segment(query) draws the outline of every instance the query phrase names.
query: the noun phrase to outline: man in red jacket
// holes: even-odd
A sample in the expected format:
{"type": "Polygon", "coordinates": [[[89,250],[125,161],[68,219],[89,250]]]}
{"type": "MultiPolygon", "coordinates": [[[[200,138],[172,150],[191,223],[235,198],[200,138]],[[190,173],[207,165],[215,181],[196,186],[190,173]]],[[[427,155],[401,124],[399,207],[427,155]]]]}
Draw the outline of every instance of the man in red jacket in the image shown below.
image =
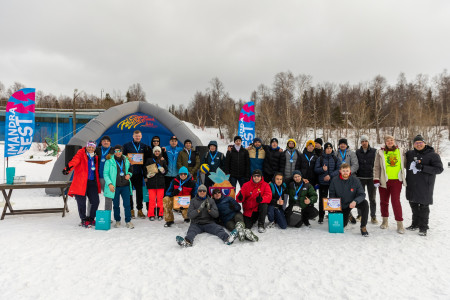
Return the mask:
{"type": "Polygon", "coordinates": [[[272,195],[270,185],[263,180],[262,175],[262,171],[258,169],[253,171],[251,180],[245,183],[242,187],[237,197],[238,202],[243,202],[244,222],[247,229],[251,229],[254,223],[258,220],[258,232],[261,233],[265,232],[265,219],[267,215],[268,205],[271,201],[272,195]]]}
{"type": "Polygon", "coordinates": [[[95,153],[96,145],[95,141],[89,141],[86,146],[78,151],[73,158],[63,170],[63,175],[68,175],[73,167],[74,169],[74,173],[72,183],[69,189],[68,195],[73,197],[74,195],[78,205],[78,210],[81,221],[82,227],[90,227],[96,224],[94,220],[99,203],[99,193],[101,193],[99,175],[98,171],[99,167],[99,162],[98,157],[95,153]],[[86,195],[90,203],[90,212],[89,217],[86,216],[86,195]]]}

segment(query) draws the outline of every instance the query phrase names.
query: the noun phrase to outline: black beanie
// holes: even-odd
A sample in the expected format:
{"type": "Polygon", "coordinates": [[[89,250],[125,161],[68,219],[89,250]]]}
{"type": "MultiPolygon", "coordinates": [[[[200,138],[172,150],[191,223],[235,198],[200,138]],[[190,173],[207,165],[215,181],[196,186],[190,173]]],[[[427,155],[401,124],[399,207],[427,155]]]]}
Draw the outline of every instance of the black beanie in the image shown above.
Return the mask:
{"type": "Polygon", "coordinates": [[[104,136],[100,139],[100,142],[104,140],[109,140],[107,141],[111,142],[111,140],[109,136],[106,135],[104,136]]]}
{"type": "Polygon", "coordinates": [[[326,144],[325,142],[324,149],[328,149],[326,148],[331,147],[333,150],[333,147],[331,143],[329,142],[327,142],[326,144]]]}
{"type": "Polygon", "coordinates": [[[184,142],[184,145],[189,142],[190,143],[192,144],[192,141],[190,139],[186,139],[184,142]]]}
{"type": "Polygon", "coordinates": [[[292,176],[297,175],[303,176],[302,175],[300,170],[299,170],[294,170],[292,176]]]}
{"type": "Polygon", "coordinates": [[[338,145],[342,144],[346,144],[348,147],[348,143],[346,138],[341,138],[338,143],[338,145]]]}
{"type": "Polygon", "coordinates": [[[113,149],[114,150],[121,150],[119,151],[123,152],[123,146],[119,145],[115,145],[113,149]]]}
{"type": "Polygon", "coordinates": [[[323,140],[321,138],[317,138],[313,141],[317,144],[320,144],[322,147],[323,144],[323,140]]]}
{"type": "Polygon", "coordinates": [[[240,136],[236,136],[234,137],[234,141],[235,143],[237,139],[238,141],[238,139],[242,141],[242,138],[240,136]]]}
{"type": "Polygon", "coordinates": [[[413,141],[414,143],[418,141],[422,141],[425,142],[423,136],[422,138],[422,134],[421,136],[420,134],[416,136],[413,141]]]}
{"type": "Polygon", "coordinates": [[[271,143],[275,141],[278,145],[278,139],[277,138],[273,138],[270,140],[270,144],[273,144],[271,143]]]}

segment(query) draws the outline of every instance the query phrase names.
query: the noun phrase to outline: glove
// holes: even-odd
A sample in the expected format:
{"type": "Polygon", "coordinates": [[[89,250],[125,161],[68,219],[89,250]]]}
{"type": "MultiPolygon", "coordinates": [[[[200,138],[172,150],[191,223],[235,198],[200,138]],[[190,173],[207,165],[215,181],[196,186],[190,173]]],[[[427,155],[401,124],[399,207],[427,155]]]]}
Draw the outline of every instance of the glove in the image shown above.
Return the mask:
{"type": "Polygon", "coordinates": [[[380,187],[380,181],[378,180],[374,180],[374,185],[376,188],[380,187]]]}
{"type": "Polygon", "coordinates": [[[242,201],[243,199],[242,193],[239,193],[238,197],[237,197],[239,201],[242,201]]]}
{"type": "Polygon", "coordinates": [[[175,189],[173,192],[173,196],[177,196],[180,192],[179,189],[175,189]]]}
{"type": "Polygon", "coordinates": [[[211,206],[209,201],[207,200],[209,199],[204,200],[206,201],[206,207],[208,211],[211,209],[211,206]]]}
{"type": "Polygon", "coordinates": [[[67,166],[62,170],[63,175],[68,175],[70,172],[71,167],[67,166]]]}
{"type": "Polygon", "coordinates": [[[257,203],[261,203],[262,201],[263,200],[261,195],[259,195],[256,197],[256,201],[257,203]]]}
{"type": "Polygon", "coordinates": [[[205,200],[201,203],[201,204],[199,208],[197,209],[200,211],[204,209],[206,205],[206,203],[209,201],[205,200]]]}
{"type": "Polygon", "coordinates": [[[165,171],[163,167],[159,167],[158,170],[162,173],[166,172],[165,171]]]}
{"type": "Polygon", "coordinates": [[[421,171],[422,171],[424,166],[420,163],[416,163],[416,169],[420,170],[421,171]]]}

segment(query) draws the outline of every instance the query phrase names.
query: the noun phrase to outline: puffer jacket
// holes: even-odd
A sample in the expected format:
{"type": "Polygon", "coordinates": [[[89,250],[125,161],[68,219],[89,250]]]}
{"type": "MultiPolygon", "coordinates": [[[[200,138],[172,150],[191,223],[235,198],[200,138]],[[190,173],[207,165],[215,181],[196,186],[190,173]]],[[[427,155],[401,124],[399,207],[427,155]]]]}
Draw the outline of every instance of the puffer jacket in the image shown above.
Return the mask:
{"type": "MultiPolygon", "coordinates": [[[[113,154],[109,154],[106,158],[103,174],[105,182],[104,191],[104,196],[108,198],[115,198],[115,192],[111,192],[109,187],[109,183],[116,187],[117,173],[119,168],[117,164],[113,154]]],[[[127,156],[121,155],[124,162],[123,171],[125,175],[129,174],[132,178],[131,165],[127,156]]],[[[130,192],[132,194],[132,189],[131,180],[129,180],[130,192]]]]}
{"type": "Polygon", "coordinates": [[[285,181],[290,180],[292,177],[293,172],[296,170],[300,170],[301,156],[300,152],[296,149],[295,148],[293,149],[287,148],[283,153],[280,160],[281,170],[280,169],[281,172],[284,176],[285,181]],[[293,162],[291,164],[290,159],[292,155],[293,162]]]}
{"type": "MultiPolygon", "coordinates": [[[[86,191],[88,178],[88,161],[86,147],[81,148],[83,149],[78,150],[76,154],[68,164],[68,167],[74,170],[72,183],[69,189],[68,195],[71,196],[78,195],[82,196],[86,195],[86,191]]],[[[99,167],[99,157],[95,154],[95,164],[96,168],[95,172],[96,180],[98,188],[98,193],[101,193],[101,189],[100,184],[98,171],[99,167]]]]}
{"type": "Polygon", "coordinates": [[[282,150],[280,153],[280,148],[278,147],[275,149],[269,146],[265,145],[264,148],[266,155],[263,165],[263,170],[262,170],[265,177],[269,176],[269,178],[272,178],[275,173],[280,172],[281,172],[282,167],[281,166],[281,160],[284,153],[282,150]]]}
{"type": "Polygon", "coordinates": [[[320,185],[330,185],[331,182],[333,178],[339,175],[339,171],[341,164],[340,160],[335,157],[334,152],[333,150],[331,154],[327,154],[323,152],[322,156],[317,159],[316,161],[315,168],[315,172],[318,176],[318,180],[320,185]],[[330,180],[325,182],[324,178],[326,175],[330,175],[330,180]],[[323,168],[324,165],[327,165],[328,169],[327,171],[324,171],[323,168]]]}
{"type": "Polygon", "coordinates": [[[176,177],[178,174],[177,161],[179,153],[184,149],[180,147],[171,147],[170,145],[165,147],[167,156],[168,171],[165,176],[172,177],[176,177]]]}
{"type": "Polygon", "coordinates": [[[225,163],[225,168],[224,172],[232,177],[239,178],[250,178],[250,163],[249,154],[246,148],[241,147],[239,151],[237,151],[233,144],[231,151],[227,151],[225,163]]]}
{"type": "Polygon", "coordinates": [[[236,213],[240,211],[241,207],[236,201],[236,200],[231,197],[222,195],[220,199],[216,200],[215,198],[214,200],[217,206],[219,213],[219,217],[222,222],[224,225],[229,221],[233,219],[236,214],[236,213]]]}
{"type": "Polygon", "coordinates": [[[190,218],[192,223],[201,225],[205,224],[214,223],[215,219],[219,217],[219,212],[217,207],[215,201],[208,196],[202,199],[197,194],[191,201],[188,210],[188,218],[190,218]],[[198,212],[199,207],[205,200],[209,202],[210,206],[210,210],[209,211],[205,208],[198,212]]]}
{"type": "Polygon", "coordinates": [[[259,203],[255,200],[260,194],[262,198],[261,203],[265,203],[270,204],[272,197],[272,193],[269,184],[264,181],[263,177],[260,182],[256,183],[252,179],[244,184],[241,189],[237,197],[237,201],[243,203],[243,209],[244,213],[243,214],[244,216],[251,217],[254,212],[258,211],[258,207],[259,203]],[[242,201],[238,200],[240,194],[243,198],[242,201]]]}
{"type": "Polygon", "coordinates": [[[294,181],[290,183],[288,188],[289,198],[289,205],[287,210],[291,210],[294,205],[299,205],[303,209],[309,206],[314,206],[314,203],[316,203],[318,197],[313,185],[306,183],[302,180],[301,183],[297,183],[294,181]],[[311,202],[308,204],[304,204],[307,196],[311,202]],[[295,200],[296,191],[300,188],[300,189],[297,195],[299,199],[295,200]]]}
{"type": "Polygon", "coordinates": [[[350,203],[354,201],[358,204],[364,201],[366,195],[359,179],[354,176],[350,176],[346,181],[342,179],[341,175],[333,178],[330,185],[329,192],[329,198],[341,198],[341,203],[342,209],[348,208],[350,203]]]}
{"type": "Polygon", "coordinates": [[[144,164],[144,178],[146,178],[146,183],[147,189],[164,189],[165,187],[165,175],[167,171],[167,164],[166,160],[162,157],[158,164],[158,158],[154,155],[152,155],[152,156],[148,158],[144,164]],[[162,167],[164,170],[162,173],[158,167],[158,172],[153,176],[149,178],[147,178],[148,172],[147,171],[147,166],[152,165],[152,164],[156,164],[162,167]]]}
{"type": "Polygon", "coordinates": [[[357,159],[358,157],[359,168],[356,174],[357,177],[363,179],[372,179],[373,177],[373,171],[376,152],[376,148],[372,148],[371,149],[370,144],[366,152],[365,153],[362,147],[356,151],[357,159]]]}
{"type": "Polygon", "coordinates": [[[300,157],[300,170],[302,174],[302,178],[307,179],[313,186],[316,184],[317,180],[317,176],[314,170],[315,168],[316,161],[318,158],[315,154],[315,152],[308,152],[306,148],[305,148],[301,156],[300,157]]]}
{"type": "Polygon", "coordinates": [[[340,160],[341,164],[345,162],[345,163],[349,164],[351,169],[351,173],[355,175],[359,168],[359,166],[358,159],[355,152],[347,148],[347,149],[343,151],[339,148],[337,151],[336,157],[340,160]]]}

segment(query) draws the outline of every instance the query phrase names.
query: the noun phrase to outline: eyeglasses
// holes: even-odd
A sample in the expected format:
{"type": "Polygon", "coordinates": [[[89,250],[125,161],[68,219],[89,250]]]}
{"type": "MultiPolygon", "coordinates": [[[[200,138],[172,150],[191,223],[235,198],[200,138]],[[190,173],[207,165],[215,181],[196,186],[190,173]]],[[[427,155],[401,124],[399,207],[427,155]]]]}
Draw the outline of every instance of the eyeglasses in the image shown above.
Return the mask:
{"type": "Polygon", "coordinates": [[[185,173],[181,173],[180,176],[187,176],[187,174],[185,173]]]}
{"type": "Polygon", "coordinates": [[[418,145],[424,144],[424,142],[422,141],[417,141],[413,144],[418,145]]]}
{"type": "Polygon", "coordinates": [[[120,150],[116,150],[113,152],[118,153],[123,152],[120,150]]]}
{"type": "Polygon", "coordinates": [[[221,194],[220,190],[219,192],[215,192],[214,195],[219,194],[221,194]]]}
{"type": "Polygon", "coordinates": [[[254,175],[252,176],[254,177],[261,177],[261,175],[256,174],[254,175]]]}
{"type": "Polygon", "coordinates": [[[206,190],[200,190],[197,192],[202,193],[206,193],[206,190]]]}

